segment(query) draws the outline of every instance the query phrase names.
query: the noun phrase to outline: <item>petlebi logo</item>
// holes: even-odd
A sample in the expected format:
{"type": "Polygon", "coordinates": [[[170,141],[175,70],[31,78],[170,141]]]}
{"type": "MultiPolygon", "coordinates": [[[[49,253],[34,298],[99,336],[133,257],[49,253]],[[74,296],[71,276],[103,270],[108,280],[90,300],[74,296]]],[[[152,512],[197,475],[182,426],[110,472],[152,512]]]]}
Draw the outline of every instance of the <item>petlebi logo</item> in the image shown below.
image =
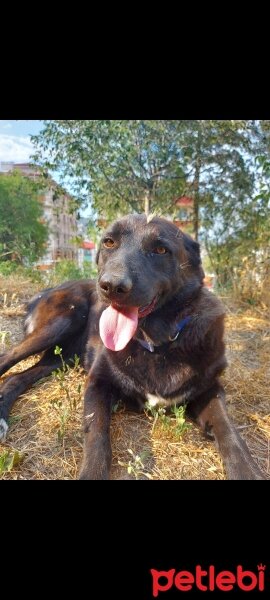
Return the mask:
{"type": "Polygon", "coordinates": [[[227,570],[217,570],[213,564],[205,568],[200,565],[196,565],[192,571],[171,569],[167,571],[159,571],[155,569],[150,570],[152,577],[152,595],[156,598],[162,593],[166,592],[172,589],[182,592],[186,592],[195,589],[203,592],[208,591],[222,591],[226,592],[234,590],[239,590],[248,592],[253,590],[263,592],[265,589],[265,576],[266,566],[261,563],[254,570],[244,569],[242,565],[237,565],[233,571],[227,570]]]}

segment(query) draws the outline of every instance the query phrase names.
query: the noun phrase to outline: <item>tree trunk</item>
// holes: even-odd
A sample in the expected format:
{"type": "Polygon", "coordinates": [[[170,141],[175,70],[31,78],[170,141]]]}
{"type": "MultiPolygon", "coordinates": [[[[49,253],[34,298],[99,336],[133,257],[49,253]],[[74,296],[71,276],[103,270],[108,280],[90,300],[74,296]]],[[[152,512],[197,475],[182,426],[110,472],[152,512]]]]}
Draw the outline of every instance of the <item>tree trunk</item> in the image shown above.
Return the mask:
{"type": "Polygon", "coordinates": [[[198,241],[199,221],[199,196],[198,192],[195,192],[194,199],[194,208],[193,225],[193,229],[196,242],[197,241],[198,241]]]}
{"type": "Polygon", "coordinates": [[[146,216],[148,217],[150,213],[150,210],[151,206],[149,190],[146,190],[144,198],[144,211],[146,216]]]}
{"type": "Polygon", "coordinates": [[[200,124],[199,124],[197,144],[196,145],[197,155],[196,153],[195,171],[193,184],[194,194],[194,200],[193,223],[193,229],[196,242],[198,240],[199,224],[199,214],[200,192],[200,183],[201,161],[201,137],[200,124]]]}

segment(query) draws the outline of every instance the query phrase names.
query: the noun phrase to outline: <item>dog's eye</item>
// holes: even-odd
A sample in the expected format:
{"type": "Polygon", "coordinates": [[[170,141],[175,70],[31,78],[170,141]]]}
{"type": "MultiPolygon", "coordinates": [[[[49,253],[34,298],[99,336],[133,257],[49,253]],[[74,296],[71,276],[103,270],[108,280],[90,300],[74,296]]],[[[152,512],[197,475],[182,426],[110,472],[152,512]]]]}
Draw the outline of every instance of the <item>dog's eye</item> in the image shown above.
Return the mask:
{"type": "Polygon", "coordinates": [[[157,254],[161,255],[166,253],[169,251],[163,246],[157,246],[157,247],[153,249],[153,253],[156,254],[157,254]]]}
{"type": "Polygon", "coordinates": [[[106,238],[103,242],[103,246],[106,248],[113,248],[115,246],[115,242],[110,238],[106,238]]]}

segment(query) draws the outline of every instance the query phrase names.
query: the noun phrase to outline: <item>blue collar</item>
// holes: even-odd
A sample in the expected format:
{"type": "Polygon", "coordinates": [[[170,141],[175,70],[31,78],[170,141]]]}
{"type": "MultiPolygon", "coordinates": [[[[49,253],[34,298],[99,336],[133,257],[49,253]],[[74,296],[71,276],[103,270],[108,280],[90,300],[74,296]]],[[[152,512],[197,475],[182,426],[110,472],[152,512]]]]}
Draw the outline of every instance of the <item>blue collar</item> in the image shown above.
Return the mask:
{"type": "Polygon", "coordinates": [[[155,348],[159,348],[162,346],[167,345],[167,343],[175,342],[179,335],[185,327],[191,320],[193,318],[190,316],[188,316],[184,318],[177,324],[176,328],[176,332],[174,336],[169,338],[168,342],[163,343],[159,346],[155,346],[152,342],[140,339],[141,338],[135,338],[140,344],[142,346],[149,351],[153,353],[155,350],[155,348]]]}

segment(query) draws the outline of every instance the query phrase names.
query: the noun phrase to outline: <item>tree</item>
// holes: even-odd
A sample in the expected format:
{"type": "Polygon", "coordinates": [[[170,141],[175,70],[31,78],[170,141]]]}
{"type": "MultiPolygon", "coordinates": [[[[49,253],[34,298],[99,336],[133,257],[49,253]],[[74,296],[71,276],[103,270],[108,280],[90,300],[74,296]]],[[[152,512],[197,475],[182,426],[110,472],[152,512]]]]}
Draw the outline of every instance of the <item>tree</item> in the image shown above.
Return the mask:
{"type": "Polygon", "coordinates": [[[174,216],[177,209],[173,199],[184,194],[192,197],[194,202],[193,221],[193,232],[196,239],[200,236],[208,250],[212,264],[225,282],[231,275],[232,262],[238,269],[250,250],[257,252],[267,238],[267,193],[258,194],[258,171],[260,164],[256,157],[264,157],[264,173],[269,175],[270,121],[232,120],[195,120],[147,121],[131,120],[127,121],[44,121],[44,128],[40,134],[32,138],[37,150],[35,158],[46,168],[61,170],[64,178],[70,177],[78,187],[84,197],[90,196],[95,211],[108,219],[130,211],[152,210],[174,216]]]}
{"type": "Polygon", "coordinates": [[[200,236],[207,246],[210,253],[217,247],[225,247],[227,240],[238,240],[238,232],[249,230],[248,221],[253,221],[255,231],[256,215],[260,213],[262,202],[257,199],[256,178],[258,167],[255,158],[261,153],[269,153],[270,125],[268,121],[213,120],[131,121],[45,121],[43,131],[33,138],[37,151],[35,158],[47,168],[61,169],[64,177],[70,177],[81,190],[90,195],[94,209],[105,218],[112,218],[129,211],[153,210],[174,215],[176,211],[173,199],[183,194],[191,196],[194,202],[193,221],[193,232],[196,239],[200,236]]]}
{"type": "Polygon", "coordinates": [[[64,182],[68,178],[73,182],[75,194],[83,200],[91,198],[92,207],[99,214],[111,218],[130,211],[145,212],[152,210],[174,210],[173,198],[180,194],[185,185],[185,176],[181,163],[181,152],[174,139],[175,129],[173,121],[72,121],[44,121],[44,128],[39,135],[31,137],[37,150],[34,159],[46,168],[61,171],[64,182]]]}
{"type": "Polygon", "coordinates": [[[37,184],[22,175],[19,172],[13,171],[9,174],[0,174],[0,260],[14,260],[20,263],[26,261],[30,264],[44,254],[44,246],[47,239],[48,232],[47,227],[42,221],[42,207],[38,200],[37,184]]]}
{"type": "MultiPolygon", "coordinates": [[[[200,170],[198,199],[201,218],[201,237],[204,241],[214,270],[218,276],[219,282],[223,284],[232,283],[240,288],[243,281],[249,279],[251,283],[249,291],[250,296],[252,285],[254,292],[259,289],[259,279],[263,281],[266,266],[269,255],[269,179],[270,172],[266,169],[269,162],[269,122],[239,121],[197,123],[201,131],[200,170]],[[207,140],[208,134],[214,134],[212,150],[207,140]],[[219,148],[215,146],[219,139],[219,148]],[[207,163],[212,168],[208,169],[207,163]]],[[[193,166],[193,176],[195,172],[196,162],[193,166]]]]}
{"type": "Polygon", "coordinates": [[[218,220],[219,226],[222,227],[223,214],[227,224],[229,213],[234,219],[244,202],[252,196],[254,183],[253,157],[255,153],[255,144],[259,138],[258,126],[253,121],[193,120],[191,121],[174,121],[175,139],[181,155],[181,163],[187,179],[189,194],[194,198],[194,212],[193,223],[194,235],[197,240],[200,228],[203,236],[207,235],[210,223],[212,228],[214,219],[218,220]]]}
{"type": "Polygon", "coordinates": [[[38,136],[33,136],[32,140],[36,147],[35,159],[46,168],[62,171],[63,179],[69,178],[74,183],[77,196],[79,191],[82,198],[91,198],[93,208],[98,212],[110,217],[132,210],[149,212],[150,209],[173,213],[175,209],[173,199],[183,193],[189,193],[194,199],[194,236],[198,237],[199,226],[213,209],[213,202],[216,212],[222,213],[224,202],[230,202],[230,207],[242,201],[244,196],[251,195],[254,178],[250,165],[250,155],[258,138],[258,126],[253,121],[196,121],[148,121],[130,120],[128,121],[44,121],[44,128],[38,136]]]}

